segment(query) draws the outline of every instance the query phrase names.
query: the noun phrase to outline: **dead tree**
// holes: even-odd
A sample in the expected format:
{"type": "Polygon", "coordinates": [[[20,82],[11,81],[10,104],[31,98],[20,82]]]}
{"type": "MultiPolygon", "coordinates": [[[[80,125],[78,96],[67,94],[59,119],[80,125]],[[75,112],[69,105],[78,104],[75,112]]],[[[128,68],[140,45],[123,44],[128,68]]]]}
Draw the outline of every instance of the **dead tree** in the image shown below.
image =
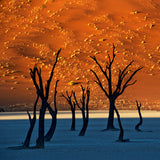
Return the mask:
{"type": "Polygon", "coordinates": [[[88,86],[87,85],[86,93],[85,91],[85,87],[84,89],[82,85],[81,84],[82,94],[82,99],[80,99],[80,102],[82,107],[80,107],[80,105],[77,100],[75,93],[74,91],[73,93],[73,97],[74,95],[75,102],[78,108],[81,110],[82,114],[83,122],[83,126],[79,134],[79,136],[84,136],[88,125],[89,115],[89,110],[88,106],[89,104],[90,90],[88,86]]]}
{"type": "Polygon", "coordinates": [[[47,101],[48,101],[50,85],[51,81],[53,77],[55,67],[57,63],[59,54],[61,50],[61,48],[57,53],[55,62],[52,68],[52,70],[50,74],[50,76],[45,87],[45,93],[44,91],[42,78],[41,74],[41,70],[40,68],[38,69],[36,65],[35,65],[34,69],[30,69],[30,74],[33,81],[35,87],[37,91],[37,96],[38,94],[42,101],[41,109],[40,107],[39,120],[39,125],[38,138],[36,142],[36,147],[39,148],[44,148],[44,140],[50,140],[53,135],[55,127],[54,125],[56,124],[56,116],[57,112],[56,105],[56,95],[57,89],[56,91],[58,81],[56,82],[55,91],[54,101],[55,105],[55,111],[52,109],[50,105],[47,101]],[[47,107],[52,117],[52,123],[50,128],[45,137],[44,134],[44,118],[47,107]],[[36,79],[36,78],[37,75],[39,80],[39,86],[36,79]]]}
{"type": "Polygon", "coordinates": [[[130,140],[128,139],[123,139],[124,135],[124,131],[122,125],[119,112],[118,111],[116,107],[114,105],[114,109],[117,115],[119,125],[120,129],[120,132],[119,137],[117,141],[118,142],[127,142],[130,140]]]}
{"type": "Polygon", "coordinates": [[[135,130],[141,132],[141,129],[139,129],[139,126],[141,126],[143,121],[141,113],[141,109],[140,111],[141,107],[141,103],[138,103],[138,101],[136,101],[138,111],[140,119],[139,123],[135,126],[135,130]]]}
{"type": "Polygon", "coordinates": [[[34,105],[33,114],[33,118],[31,118],[31,116],[29,112],[27,110],[27,113],[29,117],[30,127],[27,134],[26,138],[23,145],[24,148],[28,148],[30,143],[31,136],[35,125],[36,119],[36,108],[39,97],[39,95],[37,95],[37,97],[36,101],[34,105]]]}
{"type": "Polygon", "coordinates": [[[72,120],[71,131],[75,131],[75,107],[76,105],[74,101],[72,101],[72,97],[73,93],[72,91],[70,96],[68,93],[68,91],[66,91],[66,97],[63,93],[62,96],[63,97],[67,100],[67,101],[70,106],[72,114],[72,120]]]}
{"type": "Polygon", "coordinates": [[[57,120],[57,108],[56,101],[57,89],[57,85],[59,80],[56,81],[54,96],[54,112],[53,110],[50,105],[51,104],[47,104],[48,106],[47,107],[51,116],[52,116],[52,120],[51,125],[49,130],[45,136],[44,139],[45,137],[45,141],[50,141],[52,137],[54,134],[56,128],[57,120]]]}
{"type": "Polygon", "coordinates": [[[102,66],[98,61],[96,57],[95,56],[91,56],[91,59],[96,63],[100,70],[103,74],[107,82],[106,85],[106,87],[100,78],[95,71],[91,69],[91,71],[94,75],[96,79],[96,81],[95,81],[104,93],[109,100],[110,107],[109,108],[109,115],[108,119],[107,128],[104,130],[114,130],[115,128],[113,122],[114,124],[114,108],[116,99],[122,94],[123,94],[126,88],[136,83],[136,80],[132,82],[132,80],[136,73],[142,69],[142,67],[140,67],[133,71],[129,70],[129,68],[133,63],[135,61],[131,61],[123,70],[119,69],[117,85],[113,86],[113,79],[112,81],[113,74],[112,69],[112,65],[114,61],[116,56],[115,53],[115,47],[113,43],[113,51],[112,58],[108,53],[108,59],[104,68],[102,66]]]}

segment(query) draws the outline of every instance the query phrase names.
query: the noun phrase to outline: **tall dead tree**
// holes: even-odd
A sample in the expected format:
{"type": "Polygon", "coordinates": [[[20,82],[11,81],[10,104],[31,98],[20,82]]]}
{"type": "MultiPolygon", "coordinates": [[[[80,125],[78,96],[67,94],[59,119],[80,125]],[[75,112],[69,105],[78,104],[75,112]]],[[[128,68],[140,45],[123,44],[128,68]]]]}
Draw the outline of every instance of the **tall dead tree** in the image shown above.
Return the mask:
{"type": "Polygon", "coordinates": [[[106,63],[104,69],[102,66],[98,61],[96,57],[95,56],[91,56],[91,59],[96,63],[100,70],[103,74],[107,82],[106,84],[102,83],[102,81],[94,70],[91,69],[91,71],[94,75],[96,79],[96,81],[95,81],[104,93],[109,100],[110,107],[109,108],[109,114],[107,126],[106,130],[114,130],[115,128],[113,122],[114,124],[114,108],[116,99],[122,94],[123,94],[126,88],[136,83],[136,80],[132,82],[132,80],[136,73],[142,69],[142,67],[140,67],[133,71],[129,70],[129,68],[133,63],[135,61],[131,61],[123,70],[119,69],[118,78],[117,84],[114,87],[113,82],[113,73],[112,69],[113,63],[115,59],[116,55],[115,54],[115,47],[113,43],[113,49],[112,58],[108,53],[108,59],[106,63]]]}
{"type": "Polygon", "coordinates": [[[44,140],[50,140],[53,135],[55,129],[56,119],[57,110],[56,105],[56,97],[58,80],[57,79],[55,89],[54,102],[55,110],[52,109],[50,105],[47,101],[48,101],[50,85],[51,81],[53,77],[55,67],[57,63],[59,54],[61,50],[61,48],[57,53],[55,63],[53,65],[52,70],[50,74],[50,76],[45,87],[45,91],[44,91],[42,78],[41,73],[41,69],[39,68],[35,65],[34,69],[30,69],[30,74],[33,81],[35,87],[37,91],[37,95],[41,98],[42,102],[41,109],[40,107],[39,120],[39,127],[38,138],[36,142],[36,147],[39,148],[44,148],[44,140]],[[51,126],[49,130],[46,135],[45,137],[44,134],[44,118],[47,107],[52,117],[52,121],[51,126]],[[36,78],[38,75],[38,79],[39,83],[38,83],[36,78]]]}
{"type": "Polygon", "coordinates": [[[71,131],[75,131],[75,108],[76,104],[75,103],[72,99],[73,92],[71,92],[70,96],[67,90],[66,92],[66,97],[63,93],[62,96],[63,97],[67,100],[67,101],[70,106],[72,114],[72,120],[71,131]]]}
{"type": "Polygon", "coordinates": [[[141,109],[140,111],[141,107],[141,103],[138,103],[138,101],[136,101],[138,111],[140,119],[139,123],[135,126],[135,130],[141,132],[141,129],[139,129],[139,126],[141,126],[143,121],[141,113],[141,109]]]}
{"type": "Polygon", "coordinates": [[[90,90],[88,86],[87,87],[86,91],[85,92],[85,87],[84,89],[82,85],[81,84],[82,94],[82,99],[80,99],[80,103],[78,102],[74,91],[73,93],[73,97],[74,95],[75,102],[78,108],[81,110],[82,114],[83,122],[83,126],[79,134],[79,136],[84,136],[88,125],[89,115],[89,108],[88,106],[89,104],[90,90]],[[81,102],[81,107],[80,105],[81,102]]]}

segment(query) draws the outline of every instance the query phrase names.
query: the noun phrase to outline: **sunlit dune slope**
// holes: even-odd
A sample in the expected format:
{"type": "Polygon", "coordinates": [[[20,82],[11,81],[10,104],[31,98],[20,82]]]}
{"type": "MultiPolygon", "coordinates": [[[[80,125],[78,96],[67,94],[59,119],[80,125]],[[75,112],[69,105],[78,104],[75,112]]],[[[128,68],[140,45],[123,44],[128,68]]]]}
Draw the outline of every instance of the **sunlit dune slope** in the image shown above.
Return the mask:
{"type": "Polygon", "coordinates": [[[59,109],[67,108],[66,102],[59,96],[66,91],[75,90],[78,95],[80,95],[80,87],[70,82],[80,82],[85,86],[89,80],[90,83],[91,93],[90,107],[94,109],[104,109],[108,106],[106,97],[95,83],[95,78],[89,69],[95,70],[105,83],[105,78],[103,77],[95,63],[89,57],[95,55],[100,62],[105,65],[108,54],[112,55],[112,45],[115,44],[116,48],[116,57],[113,68],[114,75],[113,82],[115,85],[118,68],[122,68],[128,64],[131,60],[135,61],[131,69],[133,70],[140,66],[145,67],[134,78],[138,80],[135,85],[127,89],[124,94],[118,99],[117,106],[124,109],[136,109],[135,100],[141,101],[144,109],[154,109],[159,110],[160,88],[159,81],[160,83],[160,38],[160,2],[153,0],[78,0],[24,0],[15,1],[11,0],[0,0],[0,52],[1,56],[0,61],[0,106],[9,110],[13,110],[17,109],[24,110],[30,109],[36,97],[36,92],[34,87],[30,78],[29,69],[34,67],[37,63],[42,69],[42,74],[45,83],[55,59],[55,55],[59,48],[62,48],[60,55],[59,61],[56,67],[53,81],[51,87],[50,98],[49,102],[53,101],[54,84],[56,79],[60,79],[58,90],[58,99],[59,109]]]}

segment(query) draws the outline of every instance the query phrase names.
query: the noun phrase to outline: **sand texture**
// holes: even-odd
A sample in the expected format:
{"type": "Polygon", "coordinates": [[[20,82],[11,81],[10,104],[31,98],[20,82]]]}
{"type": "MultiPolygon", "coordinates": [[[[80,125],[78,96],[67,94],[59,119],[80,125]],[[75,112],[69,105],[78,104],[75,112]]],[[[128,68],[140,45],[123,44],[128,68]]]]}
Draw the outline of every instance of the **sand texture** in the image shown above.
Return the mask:
{"type": "MultiPolygon", "coordinates": [[[[143,132],[138,132],[134,130],[135,123],[136,125],[139,120],[137,111],[126,111],[120,112],[122,118],[121,120],[123,125],[124,131],[124,138],[129,138],[131,142],[122,143],[116,142],[119,135],[119,131],[111,131],[101,132],[106,126],[107,119],[106,118],[106,111],[99,112],[91,113],[90,116],[91,116],[85,136],[83,137],[78,136],[80,130],[82,126],[82,120],[78,115],[76,121],[76,131],[70,131],[71,119],[66,117],[71,116],[71,114],[64,112],[60,113],[61,118],[58,118],[56,130],[54,135],[50,142],[45,142],[45,149],[24,149],[18,150],[8,149],[8,147],[21,146],[24,141],[29,125],[29,121],[24,118],[24,120],[12,119],[13,115],[17,116],[17,113],[8,114],[8,120],[5,120],[6,116],[4,116],[4,120],[0,120],[0,126],[1,130],[0,135],[0,159],[5,160],[44,160],[56,159],[59,160],[89,160],[87,159],[97,160],[99,159],[104,160],[108,159],[113,160],[121,159],[126,160],[143,160],[141,159],[150,160],[159,160],[160,154],[160,132],[159,128],[160,122],[160,113],[155,111],[147,112],[146,111],[142,113],[145,118],[141,127],[143,132]],[[158,114],[157,118],[153,118],[152,116],[156,115],[158,114]],[[131,117],[129,118],[123,118],[125,117],[131,117]],[[99,116],[95,118],[98,114],[99,116]]],[[[38,122],[33,132],[31,142],[31,146],[34,146],[37,137],[38,127],[38,122]]],[[[46,119],[45,123],[46,131],[50,126],[50,119],[46,119]]],[[[115,119],[115,126],[118,127],[117,119],[115,119]]],[[[23,115],[21,112],[19,115],[23,115]]]]}
{"type": "Polygon", "coordinates": [[[113,84],[116,84],[118,71],[119,68],[123,68],[133,60],[135,61],[130,69],[133,70],[140,66],[145,67],[133,78],[138,82],[133,86],[128,88],[118,100],[116,105],[120,109],[136,109],[135,99],[142,102],[142,109],[150,109],[159,110],[160,100],[160,56],[160,1],[154,0],[66,0],[20,0],[16,1],[12,0],[1,0],[0,4],[0,92],[0,108],[4,108],[6,111],[25,110],[32,109],[36,96],[36,92],[29,74],[29,69],[34,67],[35,64],[42,68],[43,81],[46,81],[48,77],[55,59],[55,55],[58,49],[62,48],[57,66],[56,66],[53,80],[51,86],[49,103],[52,103],[53,99],[55,81],[58,79],[60,80],[58,87],[58,104],[59,109],[67,109],[66,101],[59,96],[66,91],[74,90],[79,96],[80,90],[79,85],[73,85],[73,82],[77,82],[85,86],[89,80],[91,89],[90,108],[95,109],[106,109],[108,106],[108,102],[104,94],[94,81],[96,79],[89,69],[95,70],[105,84],[105,79],[94,62],[89,56],[96,56],[100,63],[104,66],[108,56],[108,54],[112,55],[112,45],[115,44],[116,50],[115,52],[116,56],[113,66],[114,77],[113,84]]]}

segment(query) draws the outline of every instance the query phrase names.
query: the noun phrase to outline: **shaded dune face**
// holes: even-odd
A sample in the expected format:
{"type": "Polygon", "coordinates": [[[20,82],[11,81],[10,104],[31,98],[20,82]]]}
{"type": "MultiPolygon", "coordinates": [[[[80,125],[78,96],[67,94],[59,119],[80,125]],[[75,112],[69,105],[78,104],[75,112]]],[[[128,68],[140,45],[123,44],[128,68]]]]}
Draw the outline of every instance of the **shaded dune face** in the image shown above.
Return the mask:
{"type": "Polygon", "coordinates": [[[149,1],[147,0],[148,1],[142,0],[138,1],[132,0],[123,0],[119,1],[115,0],[111,1],[107,0],[102,0],[98,1],[98,0],[96,2],[99,9],[102,10],[108,11],[108,10],[112,13],[116,12],[116,13],[120,12],[118,13],[124,13],[122,12],[126,13],[134,10],[141,10],[146,9],[144,10],[150,9],[154,9],[156,7],[157,9],[160,5],[159,2],[158,2],[154,0],[149,1]]]}
{"type": "Polygon", "coordinates": [[[111,13],[120,13],[118,14],[125,13],[130,12],[130,11],[139,9],[140,7],[140,5],[138,1],[135,2],[134,0],[123,0],[119,1],[115,0],[111,1],[107,0],[99,0],[101,1],[97,1],[97,3],[99,10],[102,10],[107,11],[111,13]]]}
{"type": "MultiPolygon", "coordinates": [[[[50,101],[53,101],[54,83],[56,79],[60,79],[58,94],[64,93],[67,89],[68,91],[75,90],[79,96],[80,88],[76,85],[71,85],[71,82],[80,82],[85,85],[89,80],[91,85],[91,99],[90,104],[92,109],[106,109],[108,102],[105,96],[94,82],[95,78],[89,69],[95,70],[105,84],[105,79],[94,62],[90,58],[90,56],[96,56],[99,61],[105,66],[108,54],[112,55],[112,44],[114,43],[116,47],[116,58],[113,67],[113,84],[115,85],[117,81],[118,68],[124,68],[131,60],[135,60],[132,70],[140,66],[144,67],[142,71],[136,75],[137,83],[126,91],[120,98],[117,103],[118,107],[127,109],[129,107],[136,110],[135,99],[143,102],[146,109],[158,109],[160,90],[159,86],[160,78],[159,76],[160,64],[159,54],[160,50],[160,44],[159,40],[160,34],[159,28],[160,24],[159,16],[160,2],[153,0],[98,0],[90,0],[86,1],[82,0],[68,0],[55,1],[49,0],[16,1],[8,0],[1,0],[0,5],[0,52],[1,56],[0,61],[0,90],[4,92],[0,97],[0,104],[3,108],[4,104],[10,109],[21,108],[22,110],[32,106],[36,93],[30,78],[29,69],[34,67],[35,64],[42,68],[43,82],[47,79],[55,58],[55,54],[59,48],[63,48],[55,71],[55,76],[51,88],[50,101]]],[[[66,108],[65,101],[59,97],[58,100],[60,108],[66,108]]]]}

